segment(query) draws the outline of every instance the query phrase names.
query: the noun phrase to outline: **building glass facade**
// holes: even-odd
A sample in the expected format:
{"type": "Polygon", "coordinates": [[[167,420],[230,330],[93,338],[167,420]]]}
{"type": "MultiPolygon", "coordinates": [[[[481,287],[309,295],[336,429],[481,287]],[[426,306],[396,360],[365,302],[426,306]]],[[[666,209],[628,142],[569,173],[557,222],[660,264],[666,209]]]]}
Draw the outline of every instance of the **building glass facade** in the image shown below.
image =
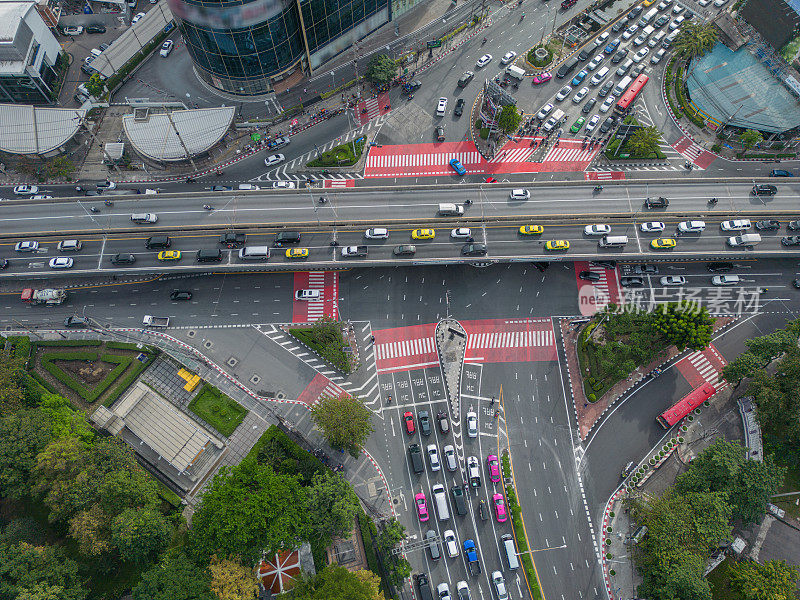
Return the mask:
{"type": "Polygon", "coordinates": [[[388,0],[301,0],[302,12],[309,52],[313,53],[350,30],[388,5],[388,0]]]}

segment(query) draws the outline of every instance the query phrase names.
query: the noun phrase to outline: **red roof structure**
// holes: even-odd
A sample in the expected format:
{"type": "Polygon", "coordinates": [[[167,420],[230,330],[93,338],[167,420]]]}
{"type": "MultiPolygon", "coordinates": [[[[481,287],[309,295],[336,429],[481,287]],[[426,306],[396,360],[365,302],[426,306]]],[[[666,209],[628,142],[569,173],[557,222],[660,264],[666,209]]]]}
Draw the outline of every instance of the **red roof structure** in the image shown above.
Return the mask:
{"type": "Polygon", "coordinates": [[[294,581],[300,576],[301,568],[299,555],[299,551],[281,551],[275,554],[271,560],[263,559],[258,570],[258,577],[265,588],[270,590],[274,594],[278,594],[286,591],[290,589],[294,586],[294,581]]]}

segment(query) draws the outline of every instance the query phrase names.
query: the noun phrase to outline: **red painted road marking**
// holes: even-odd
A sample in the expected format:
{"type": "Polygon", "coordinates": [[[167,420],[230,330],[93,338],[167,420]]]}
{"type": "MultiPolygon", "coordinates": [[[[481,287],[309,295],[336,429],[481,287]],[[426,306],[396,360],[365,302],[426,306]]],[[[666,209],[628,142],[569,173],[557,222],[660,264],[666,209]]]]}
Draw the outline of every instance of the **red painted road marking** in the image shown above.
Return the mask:
{"type": "Polygon", "coordinates": [[[323,182],[323,188],[328,188],[355,187],[355,180],[351,179],[335,179],[333,180],[329,179],[324,179],[323,182]]]}
{"type": "Polygon", "coordinates": [[[720,385],[720,371],[727,364],[725,360],[712,344],[704,350],[692,353],[679,361],[676,365],[679,371],[693,388],[695,388],[707,382],[715,386],[719,389],[720,385]]]}
{"type": "Polygon", "coordinates": [[[691,138],[684,136],[671,147],[699,167],[705,169],[718,157],[712,153],[707,151],[695,143],[691,138]]]}
{"type": "Polygon", "coordinates": [[[585,172],[585,180],[589,181],[600,180],[600,181],[607,180],[625,180],[625,172],[609,171],[598,171],[596,172],[585,172]]]}
{"type": "Polygon", "coordinates": [[[300,394],[297,400],[311,407],[323,395],[337,397],[345,393],[344,390],[335,384],[323,375],[318,373],[300,394]]]}
{"type": "Polygon", "coordinates": [[[610,303],[619,304],[621,296],[617,270],[593,265],[585,261],[579,261],[574,263],[578,292],[579,305],[582,315],[587,316],[594,315],[610,303]],[[580,279],[579,274],[583,271],[588,271],[600,275],[600,281],[594,283],[580,279]]]}
{"type": "Polygon", "coordinates": [[[317,271],[303,272],[294,272],[293,301],[293,317],[292,322],[299,323],[305,323],[315,321],[324,316],[338,318],[338,272],[317,271]],[[303,289],[312,289],[321,291],[321,297],[319,301],[302,301],[294,300],[294,293],[303,289]]]}
{"type": "Polygon", "coordinates": [[[379,330],[373,332],[375,339],[375,355],[377,368],[379,372],[416,369],[439,364],[434,339],[435,323],[416,326],[379,330]]]}
{"type": "Polygon", "coordinates": [[[381,93],[375,98],[369,98],[356,104],[355,111],[357,120],[363,125],[380,115],[384,114],[390,111],[391,107],[388,93],[381,93]]]}

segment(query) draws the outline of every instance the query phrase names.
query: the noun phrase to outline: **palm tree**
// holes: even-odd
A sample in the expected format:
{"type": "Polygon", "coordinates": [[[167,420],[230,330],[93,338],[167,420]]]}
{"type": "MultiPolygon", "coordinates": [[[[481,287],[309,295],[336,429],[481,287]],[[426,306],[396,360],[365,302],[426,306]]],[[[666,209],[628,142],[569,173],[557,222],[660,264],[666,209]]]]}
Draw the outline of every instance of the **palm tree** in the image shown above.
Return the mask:
{"type": "Polygon", "coordinates": [[[694,58],[703,56],[713,48],[717,41],[718,35],[718,31],[712,22],[687,22],[681,28],[680,33],[675,41],[675,48],[677,53],[686,59],[690,60],[694,58]]]}
{"type": "Polygon", "coordinates": [[[627,145],[633,154],[642,157],[647,157],[657,149],[661,138],[661,132],[655,127],[649,126],[637,130],[628,140],[627,145]]]}

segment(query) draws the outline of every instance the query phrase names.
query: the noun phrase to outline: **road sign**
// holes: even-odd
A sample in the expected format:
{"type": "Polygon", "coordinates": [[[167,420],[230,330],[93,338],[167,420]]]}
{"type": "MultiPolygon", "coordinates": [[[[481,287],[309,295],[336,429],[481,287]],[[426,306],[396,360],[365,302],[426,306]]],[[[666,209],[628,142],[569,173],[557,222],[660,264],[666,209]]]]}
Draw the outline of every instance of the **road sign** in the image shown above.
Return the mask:
{"type": "Polygon", "coordinates": [[[427,44],[427,48],[431,49],[432,48],[437,48],[442,46],[442,42],[441,38],[436,40],[428,41],[427,44]]]}
{"type": "Polygon", "coordinates": [[[250,137],[251,139],[251,141],[256,142],[260,141],[261,137],[262,137],[260,133],[252,133],[250,137]]]}

